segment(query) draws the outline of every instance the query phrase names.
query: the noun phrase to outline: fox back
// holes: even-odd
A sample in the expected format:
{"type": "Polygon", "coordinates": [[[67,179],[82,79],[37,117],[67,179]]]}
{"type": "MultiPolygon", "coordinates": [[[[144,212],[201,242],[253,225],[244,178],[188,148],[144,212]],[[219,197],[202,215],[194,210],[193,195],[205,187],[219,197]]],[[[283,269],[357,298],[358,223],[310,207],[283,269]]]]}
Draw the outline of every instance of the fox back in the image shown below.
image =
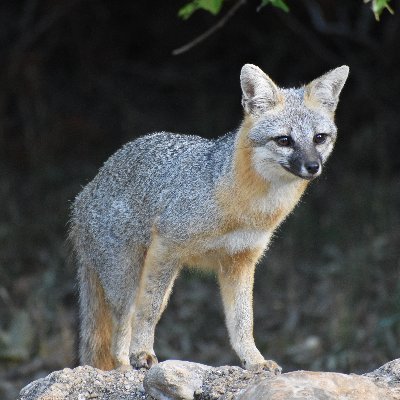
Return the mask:
{"type": "Polygon", "coordinates": [[[106,162],[97,175],[77,197],[73,205],[70,235],[79,264],[81,325],[81,361],[104,369],[138,367],[149,367],[157,362],[153,347],[155,325],[166,305],[174,281],[182,265],[214,269],[218,275],[231,343],[246,368],[260,366],[277,372],[280,368],[272,361],[265,360],[255,346],[252,331],[252,284],[255,265],[267,247],[275,229],[294,208],[310,181],[319,175],[334,146],[337,130],[333,119],[340,93],[348,74],[348,66],[339,67],[299,89],[281,89],[255,65],[246,64],[241,71],[242,101],[245,115],[239,129],[215,140],[209,140],[198,137],[161,132],[142,137],[125,145],[106,162]]]}

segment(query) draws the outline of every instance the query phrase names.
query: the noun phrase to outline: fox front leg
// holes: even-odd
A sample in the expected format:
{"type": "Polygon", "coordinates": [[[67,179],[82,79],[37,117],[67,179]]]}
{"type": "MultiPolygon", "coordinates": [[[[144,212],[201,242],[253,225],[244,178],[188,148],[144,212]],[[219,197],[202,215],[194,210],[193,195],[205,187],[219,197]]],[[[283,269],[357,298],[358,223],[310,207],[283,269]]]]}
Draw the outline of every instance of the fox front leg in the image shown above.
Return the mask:
{"type": "Polygon", "coordinates": [[[221,269],[218,275],[224,307],[227,326],[231,343],[233,348],[240,358],[245,369],[265,369],[277,374],[281,373],[281,368],[278,364],[271,360],[265,360],[255,345],[253,334],[253,288],[255,267],[255,263],[246,260],[246,262],[236,262],[230,267],[221,269]]]}

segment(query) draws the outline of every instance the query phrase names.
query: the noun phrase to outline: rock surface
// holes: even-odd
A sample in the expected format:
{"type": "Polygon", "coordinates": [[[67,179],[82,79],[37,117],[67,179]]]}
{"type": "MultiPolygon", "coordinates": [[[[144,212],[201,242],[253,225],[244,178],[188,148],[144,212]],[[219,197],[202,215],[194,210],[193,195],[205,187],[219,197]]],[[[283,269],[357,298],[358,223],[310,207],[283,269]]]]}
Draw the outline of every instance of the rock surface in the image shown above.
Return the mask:
{"type": "MultiPolygon", "coordinates": [[[[354,375],[348,375],[337,373],[321,372],[297,371],[284,374],[278,377],[268,380],[266,379],[249,388],[236,398],[239,400],[252,400],[256,399],[271,400],[297,400],[312,399],[335,400],[341,399],[352,400],[372,400],[395,399],[400,397],[396,397],[394,392],[389,388],[378,387],[372,380],[364,376],[354,375]]],[[[400,387],[397,393],[400,396],[400,387]]]]}
{"type": "Polygon", "coordinates": [[[176,400],[287,400],[291,399],[314,400],[400,400],[400,358],[388,363],[374,371],[363,376],[352,374],[348,375],[339,373],[300,371],[290,372],[277,376],[265,371],[249,371],[230,366],[216,368],[189,362],[169,360],[159,364],[149,370],[134,370],[125,372],[111,371],[103,371],[87,366],[53,372],[46,377],[33,382],[21,390],[19,400],[53,400],[70,399],[87,400],[91,399],[108,400],[176,400]]]}
{"type": "Polygon", "coordinates": [[[183,361],[177,361],[171,360],[158,364],[149,370],[144,379],[144,387],[147,393],[158,399],[165,397],[174,399],[189,400],[194,398],[194,394],[200,390],[206,373],[213,368],[202,364],[183,361]]]}
{"type": "Polygon", "coordinates": [[[379,386],[392,388],[396,390],[400,391],[400,359],[396,359],[385,364],[381,367],[371,372],[363,375],[371,379],[379,386]]]}
{"type": "Polygon", "coordinates": [[[60,371],[56,371],[50,374],[46,377],[32,382],[22,389],[20,393],[19,399],[24,400],[56,400],[67,399],[86,400],[91,399],[128,400],[142,400],[151,399],[151,396],[146,395],[142,384],[145,374],[144,370],[133,370],[122,373],[117,371],[102,371],[89,366],[85,366],[72,369],[67,368],[60,371]]]}

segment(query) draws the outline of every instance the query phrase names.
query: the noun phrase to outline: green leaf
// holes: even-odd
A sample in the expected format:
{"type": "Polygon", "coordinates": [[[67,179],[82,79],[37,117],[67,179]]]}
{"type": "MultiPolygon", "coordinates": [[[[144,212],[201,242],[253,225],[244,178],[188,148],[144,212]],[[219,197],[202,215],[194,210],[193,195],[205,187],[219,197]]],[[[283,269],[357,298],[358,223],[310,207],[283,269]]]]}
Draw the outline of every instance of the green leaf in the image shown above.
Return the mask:
{"type": "Polygon", "coordinates": [[[216,16],[220,11],[222,7],[224,0],[194,0],[182,7],[178,12],[178,16],[185,20],[189,18],[196,10],[202,9],[207,11],[216,16]]]}
{"type": "Polygon", "coordinates": [[[380,17],[385,8],[386,9],[392,14],[394,14],[393,8],[391,8],[388,3],[392,0],[364,0],[365,3],[372,2],[372,3],[371,7],[377,21],[379,21],[380,17]]]}
{"type": "Polygon", "coordinates": [[[271,5],[282,10],[286,12],[289,12],[289,8],[285,1],[286,0],[261,0],[261,2],[257,10],[258,11],[264,7],[268,5],[271,5]]]}
{"type": "Polygon", "coordinates": [[[193,13],[193,12],[197,10],[198,8],[195,3],[197,3],[194,1],[192,2],[187,4],[181,8],[179,9],[178,14],[179,17],[185,20],[189,18],[193,13]]]}
{"type": "Polygon", "coordinates": [[[221,9],[224,0],[198,0],[199,6],[201,8],[208,11],[214,15],[217,15],[221,9]]]}

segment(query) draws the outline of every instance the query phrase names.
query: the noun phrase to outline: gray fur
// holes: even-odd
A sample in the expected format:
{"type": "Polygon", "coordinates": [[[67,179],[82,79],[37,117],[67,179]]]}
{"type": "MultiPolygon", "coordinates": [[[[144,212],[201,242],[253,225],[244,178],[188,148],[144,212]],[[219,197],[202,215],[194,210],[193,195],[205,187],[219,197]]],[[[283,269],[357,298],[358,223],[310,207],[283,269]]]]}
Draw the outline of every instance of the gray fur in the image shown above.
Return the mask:
{"type": "MultiPolygon", "coordinates": [[[[213,229],[213,225],[217,223],[217,210],[213,193],[219,180],[230,173],[235,136],[233,132],[215,141],[209,140],[194,136],[182,135],[160,132],[143,137],[127,144],[113,155],[104,165],[96,176],[76,198],[73,210],[73,225],[79,229],[83,229],[96,240],[96,250],[87,253],[96,256],[110,253],[110,245],[118,253],[122,247],[134,245],[149,246],[152,229],[156,229],[161,235],[181,243],[197,234],[213,229]],[[209,217],[204,218],[205,211],[209,217]]],[[[102,260],[93,259],[94,264],[102,260]]]]}
{"type": "MultiPolygon", "coordinates": [[[[127,144],[110,157],[95,177],[76,198],[72,210],[70,235],[78,260],[81,278],[87,269],[97,275],[113,320],[112,356],[116,366],[127,366],[129,354],[135,367],[148,367],[156,361],[153,348],[154,328],[166,304],[175,278],[181,266],[187,262],[179,252],[184,248],[185,254],[205,256],[213,248],[234,259],[235,253],[252,246],[247,241],[260,237],[263,242],[261,247],[265,249],[276,226],[262,230],[249,222],[240,229],[219,237],[215,236],[223,224],[225,216],[216,195],[219,190],[238,190],[235,180],[236,163],[234,155],[238,148],[239,136],[243,132],[239,129],[215,140],[209,140],[199,137],[161,132],[142,137],[127,144]]],[[[305,88],[295,89],[279,89],[257,66],[245,65],[242,71],[243,105],[247,115],[255,121],[247,135],[254,155],[252,168],[272,186],[260,206],[266,214],[283,207],[288,214],[299,198],[291,195],[296,192],[302,181],[311,177],[301,171],[302,166],[293,167],[293,162],[317,156],[324,164],[332,149],[337,134],[331,113],[338,94],[340,71],[305,88]],[[315,110],[305,105],[304,97],[307,92],[311,97],[316,93],[316,102],[320,101],[322,85],[325,104],[315,110]],[[296,145],[291,148],[280,148],[274,140],[279,135],[291,135],[296,145]],[[312,136],[318,132],[329,134],[328,144],[315,146],[312,136]],[[329,90],[333,86],[336,91],[330,95],[335,99],[326,107],[329,90]],[[334,75],[336,84],[329,86],[334,75]]],[[[252,277],[254,266],[249,264],[243,276],[246,287],[238,299],[244,307],[233,307],[225,300],[228,327],[233,345],[246,366],[259,365],[265,361],[256,348],[252,336],[251,283],[246,274],[252,277]],[[241,319],[246,322],[241,329],[246,331],[235,332],[235,327],[241,319]]],[[[91,316],[90,297],[99,291],[81,282],[81,357],[81,362],[94,363],[93,353],[98,352],[101,345],[90,345],[86,338],[102,329],[91,316]]],[[[230,274],[220,270],[220,280],[226,287],[238,287],[233,290],[240,291],[239,281],[230,282],[230,274]]],[[[277,368],[275,363],[267,361],[266,368],[277,368]]],[[[219,268],[229,268],[221,262],[219,268]]],[[[236,210],[239,216],[245,210],[236,210]]]]}

